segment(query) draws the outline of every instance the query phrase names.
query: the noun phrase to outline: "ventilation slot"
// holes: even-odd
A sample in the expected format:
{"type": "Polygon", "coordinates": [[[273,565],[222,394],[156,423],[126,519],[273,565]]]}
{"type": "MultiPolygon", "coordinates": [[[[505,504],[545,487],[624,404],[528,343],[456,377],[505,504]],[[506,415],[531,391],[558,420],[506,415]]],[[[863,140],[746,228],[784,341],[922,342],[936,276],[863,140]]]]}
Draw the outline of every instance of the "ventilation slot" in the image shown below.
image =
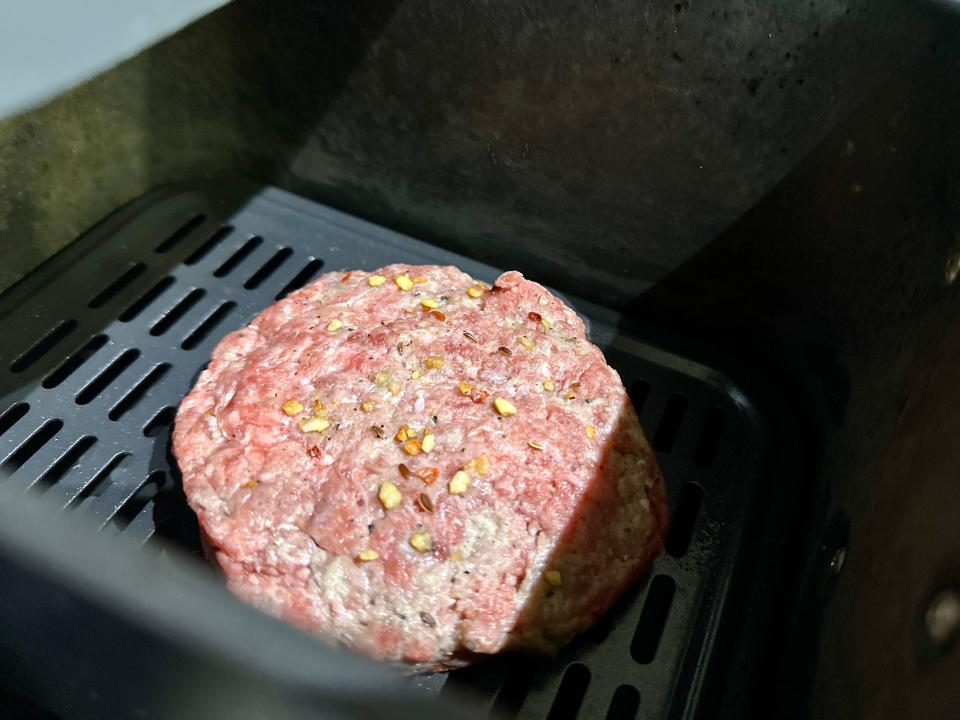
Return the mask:
{"type": "Polygon", "coordinates": [[[146,482],[140,488],[123,506],[114,517],[115,524],[123,530],[151,501],[155,499],[166,481],[166,474],[162,471],[154,471],[148,477],[146,482]]]}
{"type": "Polygon", "coordinates": [[[687,482],[682,489],[679,501],[671,519],[671,525],[665,548],[669,554],[675,557],[682,557],[687,551],[691,541],[704,494],[703,488],[695,482],[687,482]]]}
{"type": "Polygon", "coordinates": [[[664,413],[654,436],[653,445],[656,450],[663,452],[669,452],[672,448],[677,437],[688,402],[686,396],[674,392],[669,399],[664,413]]]}
{"type": "Polygon", "coordinates": [[[139,315],[166,290],[175,283],[174,277],[166,276],[158,282],[120,314],[118,319],[122,322],[129,322],[139,315]]]}
{"type": "Polygon", "coordinates": [[[4,475],[12,473],[25,463],[51,439],[57,434],[63,426],[63,422],[57,418],[47,422],[37,430],[4,461],[0,469],[4,475]]]}
{"type": "Polygon", "coordinates": [[[112,474],[130,454],[124,452],[115,456],[93,476],[74,500],[72,504],[78,504],[85,499],[89,497],[97,497],[107,485],[112,474]]]}
{"type": "Polygon", "coordinates": [[[606,715],[604,720],[634,720],[640,703],[640,694],[638,690],[632,686],[628,685],[621,685],[615,691],[606,715]]]}
{"type": "Polygon", "coordinates": [[[640,413],[648,396],[650,387],[649,382],[645,380],[636,380],[631,385],[628,394],[636,412],[640,413]]]}
{"type": "Polygon", "coordinates": [[[147,392],[161,380],[171,367],[169,363],[162,363],[154,368],[129,392],[110,410],[108,416],[111,421],[116,421],[123,417],[129,410],[139,403],[147,392]]]}
{"type": "Polygon", "coordinates": [[[675,581],[671,577],[664,575],[657,575],[651,582],[647,596],[630,649],[631,655],[637,663],[648,664],[653,661],[662,635],[676,589],[675,581]]]}
{"type": "Polygon", "coordinates": [[[233,226],[223,226],[216,231],[211,237],[200,246],[183,261],[185,265],[191,266],[197,263],[205,257],[227,237],[233,232],[233,226]]]}
{"type": "Polygon", "coordinates": [[[600,645],[604,643],[616,626],[620,624],[625,616],[636,603],[641,591],[641,587],[634,587],[623,594],[582,636],[586,640],[595,645],[600,645]]]}
{"type": "Polygon", "coordinates": [[[227,276],[249,256],[263,241],[261,237],[252,237],[214,271],[213,276],[220,278],[227,276]]]}
{"type": "Polygon", "coordinates": [[[244,288],[251,290],[256,289],[278,269],[294,252],[288,248],[282,248],[272,256],[265,264],[244,283],[244,288]]]}
{"type": "Polygon", "coordinates": [[[160,319],[150,328],[150,335],[155,336],[159,336],[164,334],[205,296],[206,291],[202,289],[197,288],[192,290],[180,300],[160,319]]]}
{"type": "Polygon", "coordinates": [[[197,214],[177,230],[159,245],[155,248],[155,252],[160,254],[168,252],[183,241],[191,232],[205,221],[206,217],[202,214],[197,214]]]}
{"type": "Polygon", "coordinates": [[[158,411],[146,425],[143,430],[143,434],[147,437],[156,437],[172,424],[175,416],[175,407],[167,406],[158,411]]]}
{"type": "Polygon", "coordinates": [[[713,462],[722,438],[725,421],[725,415],[719,408],[712,408],[707,414],[695,452],[694,459],[697,464],[702,467],[709,467],[713,462]]]}
{"type": "Polygon", "coordinates": [[[236,302],[228,301],[221,305],[212,313],[195,329],[186,337],[180,347],[185,350],[192,350],[208,337],[213,330],[231,313],[236,306],[236,302]]]}
{"type": "Polygon", "coordinates": [[[4,434],[29,412],[29,405],[26,403],[17,403],[6,410],[0,417],[0,437],[4,434]]]}
{"type": "Polygon", "coordinates": [[[59,343],[78,326],[77,320],[69,319],[61,322],[45,335],[29,349],[12,362],[10,370],[15,373],[20,373],[34,364],[42,357],[59,343]]]}
{"type": "Polygon", "coordinates": [[[576,720],[582,702],[590,681],[591,675],[587,667],[578,663],[574,663],[567,668],[550,709],[547,720],[576,720]]]}
{"type": "Polygon", "coordinates": [[[308,283],[323,266],[323,261],[315,258],[310,260],[276,296],[277,300],[281,299],[293,291],[298,289],[308,283]]]}
{"type": "Polygon", "coordinates": [[[52,466],[40,477],[40,483],[46,486],[51,486],[61,479],[81,458],[97,441],[96,436],[85,436],[79,440],[52,466]]]}
{"type": "Polygon", "coordinates": [[[108,336],[100,334],[90,340],[82,347],[71,355],[42,381],[42,386],[47,389],[55,388],[63,382],[108,342],[108,336]]]}
{"type": "Polygon", "coordinates": [[[118,295],[123,290],[127,287],[146,270],[146,265],[142,263],[136,263],[98,294],[88,303],[88,307],[93,309],[101,307],[118,295]]]}
{"type": "Polygon", "coordinates": [[[521,668],[514,665],[509,668],[494,702],[491,717],[498,718],[516,718],[529,692],[531,679],[530,673],[523,672],[521,668]]]}
{"type": "Polygon", "coordinates": [[[136,349],[128,349],[116,358],[95,378],[89,383],[76,395],[75,402],[79,405],[85,405],[89,403],[107,388],[126,369],[139,357],[140,351],[136,349]]]}

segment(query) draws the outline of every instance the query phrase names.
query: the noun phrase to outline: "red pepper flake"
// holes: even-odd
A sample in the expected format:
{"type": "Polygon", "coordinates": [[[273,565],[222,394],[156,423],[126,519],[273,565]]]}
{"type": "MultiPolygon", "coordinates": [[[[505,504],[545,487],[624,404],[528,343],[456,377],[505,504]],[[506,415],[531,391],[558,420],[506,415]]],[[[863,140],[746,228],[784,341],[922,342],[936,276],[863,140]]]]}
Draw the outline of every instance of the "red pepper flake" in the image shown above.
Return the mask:
{"type": "Polygon", "coordinates": [[[429,313],[434,317],[434,318],[441,322],[446,321],[446,317],[444,313],[438,310],[434,310],[429,313]]]}
{"type": "Polygon", "coordinates": [[[473,402],[477,404],[484,402],[489,396],[488,392],[479,388],[474,387],[471,391],[470,395],[473,402]]]}
{"type": "Polygon", "coordinates": [[[419,470],[415,473],[423,482],[429,485],[436,481],[439,476],[439,469],[435,467],[427,467],[419,470]]]}
{"type": "Polygon", "coordinates": [[[348,271],[343,275],[341,279],[341,283],[347,283],[352,275],[352,271],[348,271]]]}
{"type": "Polygon", "coordinates": [[[463,381],[458,382],[458,391],[463,395],[471,398],[474,403],[481,403],[489,396],[488,392],[463,381]]]}
{"type": "Polygon", "coordinates": [[[542,316],[538,313],[531,310],[528,314],[528,319],[532,321],[538,322],[542,321],[542,316]]]}
{"type": "Polygon", "coordinates": [[[321,453],[321,448],[317,445],[313,445],[307,448],[307,453],[310,457],[315,459],[320,457],[321,453]]]}

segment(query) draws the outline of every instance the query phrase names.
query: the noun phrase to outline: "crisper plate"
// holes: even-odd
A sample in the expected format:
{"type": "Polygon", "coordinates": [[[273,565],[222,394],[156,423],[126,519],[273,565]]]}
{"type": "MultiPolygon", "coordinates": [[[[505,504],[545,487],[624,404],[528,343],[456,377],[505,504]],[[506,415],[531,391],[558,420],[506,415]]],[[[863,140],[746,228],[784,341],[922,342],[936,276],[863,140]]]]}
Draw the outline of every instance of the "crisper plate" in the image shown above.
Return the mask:
{"type": "MultiPolygon", "coordinates": [[[[475,276],[491,282],[500,271],[273,188],[247,195],[202,188],[160,190],[127,205],[0,297],[0,456],[5,483],[54,497],[66,510],[86,513],[108,531],[151,545],[167,542],[199,555],[196,521],[187,507],[169,451],[170,427],[177,405],[206,362],[215,342],[278,298],[324,271],[376,267],[395,262],[454,264],[475,276]]],[[[590,334],[622,376],[653,445],[667,481],[672,520],[666,551],[656,560],[647,580],[636,587],[596,626],[552,660],[503,657],[468,671],[418,678],[425,691],[450,693],[511,718],[690,718],[709,689],[710,669],[722,661],[715,642],[750,516],[758,511],[754,497],[762,479],[763,427],[748,401],[720,372],[662,350],[630,331],[618,314],[575,300],[577,310],[589,320],[590,334]]]]}

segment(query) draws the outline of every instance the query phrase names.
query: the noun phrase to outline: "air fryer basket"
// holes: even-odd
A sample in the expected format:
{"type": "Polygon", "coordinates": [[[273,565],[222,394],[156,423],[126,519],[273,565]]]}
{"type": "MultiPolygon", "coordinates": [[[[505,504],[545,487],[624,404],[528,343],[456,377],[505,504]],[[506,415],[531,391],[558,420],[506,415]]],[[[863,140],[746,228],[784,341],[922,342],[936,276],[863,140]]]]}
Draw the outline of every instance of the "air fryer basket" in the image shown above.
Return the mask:
{"type": "MultiPolygon", "coordinates": [[[[200,188],[156,192],[124,208],[14,288],[5,298],[0,333],[10,339],[3,351],[3,409],[0,413],[0,454],[7,487],[38,493],[70,512],[78,513],[127,542],[201,555],[195,519],[186,505],[168,446],[175,407],[204,365],[215,342],[268,304],[322,272],[358,267],[371,269],[391,262],[450,263],[491,282],[498,271],[275,189],[249,197],[200,188]]],[[[731,654],[716,641],[727,625],[736,625],[744,610],[728,600],[742,596],[745,581],[743,547],[756,540],[764,485],[779,481],[771,472],[768,429],[759,410],[740,387],[718,370],[659,348],[614,313],[581,301],[572,301],[589,323],[590,335],[621,374],[651,440],[668,483],[673,530],[647,578],[595,627],[552,660],[506,658],[452,676],[437,675],[416,680],[422,691],[437,693],[468,697],[472,708],[487,706],[498,715],[527,718],[694,717],[702,697],[714,692],[731,654]]]]}

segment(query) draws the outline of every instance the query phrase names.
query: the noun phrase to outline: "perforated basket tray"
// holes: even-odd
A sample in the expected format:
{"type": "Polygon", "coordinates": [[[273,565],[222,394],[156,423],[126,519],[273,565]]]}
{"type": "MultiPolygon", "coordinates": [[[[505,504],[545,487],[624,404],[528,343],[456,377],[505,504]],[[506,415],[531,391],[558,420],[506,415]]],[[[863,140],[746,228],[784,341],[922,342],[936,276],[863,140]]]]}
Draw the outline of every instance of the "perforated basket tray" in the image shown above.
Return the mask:
{"type": "MultiPolygon", "coordinates": [[[[392,262],[450,263],[490,282],[499,271],[272,188],[248,197],[200,188],[160,190],[122,209],[0,297],[0,455],[5,482],[55,497],[65,509],[86,513],[101,526],[139,543],[157,543],[161,537],[191,553],[200,553],[195,521],[185,504],[169,451],[169,434],[175,408],[207,360],[214,344],[265,306],[324,271],[359,267],[370,269],[392,262]]],[[[632,590],[602,622],[552,660],[505,658],[447,677],[440,675],[417,680],[428,691],[458,693],[503,715],[530,718],[650,718],[691,716],[707,693],[711,669],[721,662],[714,639],[725,618],[725,606],[761,475],[762,426],[748,401],[724,376],[704,366],[656,348],[630,332],[615,313],[580,301],[573,303],[590,324],[591,335],[623,377],[667,479],[672,517],[672,534],[646,581],[632,590]]]]}

